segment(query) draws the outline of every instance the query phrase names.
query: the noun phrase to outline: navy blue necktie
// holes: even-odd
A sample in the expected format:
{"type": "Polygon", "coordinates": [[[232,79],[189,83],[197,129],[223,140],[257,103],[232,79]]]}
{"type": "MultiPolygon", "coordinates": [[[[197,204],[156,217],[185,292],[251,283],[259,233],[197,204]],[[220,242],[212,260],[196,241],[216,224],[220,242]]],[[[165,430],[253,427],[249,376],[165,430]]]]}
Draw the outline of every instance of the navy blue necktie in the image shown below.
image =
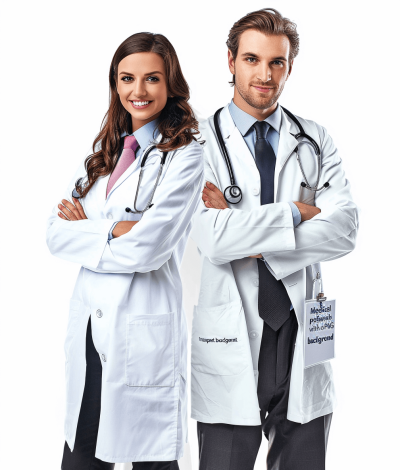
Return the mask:
{"type": "MultiPolygon", "coordinates": [[[[290,308],[291,302],[286,290],[282,282],[276,280],[267,267],[262,259],[257,259],[259,274],[259,295],[258,300],[259,316],[276,332],[290,316],[290,308]]],[[[257,139],[255,145],[255,161],[260,174],[261,186],[261,205],[269,204],[274,202],[274,182],[276,158],[274,151],[267,138],[269,126],[265,121],[257,121],[254,125],[257,139]]]]}

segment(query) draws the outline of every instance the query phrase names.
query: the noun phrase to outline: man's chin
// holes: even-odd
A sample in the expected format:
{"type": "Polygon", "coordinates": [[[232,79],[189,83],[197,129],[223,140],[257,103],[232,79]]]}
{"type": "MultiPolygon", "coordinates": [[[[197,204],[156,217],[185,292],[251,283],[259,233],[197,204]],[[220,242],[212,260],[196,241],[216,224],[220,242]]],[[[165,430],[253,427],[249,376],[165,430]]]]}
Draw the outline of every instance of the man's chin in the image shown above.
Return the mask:
{"type": "Polygon", "coordinates": [[[246,100],[249,105],[256,109],[261,110],[267,109],[273,106],[277,101],[278,97],[274,96],[275,97],[270,97],[267,99],[253,98],[255,99],[246,100]]]}

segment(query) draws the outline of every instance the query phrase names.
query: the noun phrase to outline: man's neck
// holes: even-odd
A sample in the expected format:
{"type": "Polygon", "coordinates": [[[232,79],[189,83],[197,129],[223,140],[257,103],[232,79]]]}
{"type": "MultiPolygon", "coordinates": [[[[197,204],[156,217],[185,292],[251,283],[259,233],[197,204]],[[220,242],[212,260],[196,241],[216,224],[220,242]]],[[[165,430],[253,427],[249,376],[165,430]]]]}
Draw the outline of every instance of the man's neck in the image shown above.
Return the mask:
{"type": "Polygon", "coordinates": [[[243,111],[252,116],[259,121],[263,121],[272,114],[274,113],[278,106],[278,102],[275,102],[270,108],[262,109],[255,108],[247,103],[237,91],[235,86],[233,101],[236,106],[243,111]]]}

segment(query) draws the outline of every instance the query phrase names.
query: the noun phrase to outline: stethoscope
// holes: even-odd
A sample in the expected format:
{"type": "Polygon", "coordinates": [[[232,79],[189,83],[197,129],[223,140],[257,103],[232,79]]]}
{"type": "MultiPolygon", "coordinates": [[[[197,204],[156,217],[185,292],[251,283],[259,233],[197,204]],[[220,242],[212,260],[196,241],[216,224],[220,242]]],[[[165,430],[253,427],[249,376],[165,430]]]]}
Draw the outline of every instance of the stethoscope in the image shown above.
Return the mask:
{"type": "MultiPolygon", "coordinates": [[[[299,153],[299,145],[294,150],[304,180],[301,184],[301,186],[315,192],[321,191],[321,190],[330,186],[329,182],[325,182],[321,187],[318,187],[321,174],[322,164],[321,152],[319,146],[312,137],[306,134],[302,126],[295,116],[288,110],[281,106],[283,110],[295,123],[299,127],[300,132],[296,134],[291,134],[301,143],[308,144],[312,146],[318,159],[318,174],[315,186],[310,185],[305,174],[301,161],[299,153]],[[300,138],[304,138],[308,141],[299,141],[300,138]]],[[[223,108],[220,108],[214,115],[214,125],[221,150],[226,163],[229,174],[231,185],[225,188],[224,192],[224,196],[227,202],[234,204],[240,203],[243,197],[241,188],[236,184],[231,163],[225,143],[222,136],[218,120],[220,114],[223,108]]]]}
{"type": "MultiPolygon", "coordinates": [[[[136,214],[142,214],[153,206],[152,201],[157,187],[164,167],[168,152],[163,152],[162,159],[161,157],[160,165],[156,180],[152,191],[150,197],[143,210],[138,210],[136,206],[139,190],[141,183],[143,175],[143,169],[146,163],[148,157],[150,153],[157,146],[153,145],[146,151],[142,159],[138,182],[134,202],[134,209],[127,207],[125,209],[126,212],[136,214]]],[[[74,190],[72,192],[72,197],[78,199],[81,197],[78,191],[77,192],[77,188],[81,183],[83,178],[80,178],[76,181],[74,190]]]]}

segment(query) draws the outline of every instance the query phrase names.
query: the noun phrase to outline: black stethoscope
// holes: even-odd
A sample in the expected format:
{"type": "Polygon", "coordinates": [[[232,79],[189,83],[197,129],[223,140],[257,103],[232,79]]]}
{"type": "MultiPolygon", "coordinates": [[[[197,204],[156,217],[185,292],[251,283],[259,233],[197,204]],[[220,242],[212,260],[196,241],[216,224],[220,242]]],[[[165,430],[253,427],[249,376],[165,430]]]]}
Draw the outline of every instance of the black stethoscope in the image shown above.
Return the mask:
{"type": "MultiPolygon", "coordinates": [[[[140,184],[141,184],[143,173],[143,169],[146,163],[148,157],[150,153],[157,146],[153,145],[146,151],[142,159],[140,171],[134,202],[134,210],[130,209],[129,207],[125,208],[125,212],[136,214],[142,214],[153,206],[152,201],[157,187],[164,167],[168,152],[164,152],[160,162],[160,165],[154,187],[151,193],[150,197],[143,210],[138,210],[136,207],[140,184]]],[[[77,192],[77,187],[80,186],[83,178],[80,178],[76,181],[74,190],[72,192],[72,197],[78,199],[81,197],[78,191],[77,192]]]]}
{"type": "MultiPolygon", "coordinates": [[[[281,106],[283,110],[295,123],[299,127],[300,132],[296,134],[291,134],[297,139],[299,144],[301,143],[308,144],[312,146],[318,159],[318,176],[315,186],[310,186],[303,169],[299,153],[299,145],[294,150],[299,166],[304,179],[301,186],[315,192],[319,191],[330,186],[329,182],[325,182],[322,186],[318,188],[319,181],[321,175],[322,161],[320,148],[313,138],[307,134],[305,132],[302,126],[295,116],[288,110],[281,106]],[[307,139],[307,141],[298,141],[302,137],[307,139]]],[[[214,126],[216,131],[218,142],[225,160],[229,174],[231,185],[224,189],[224,196],[227,202],[234,204],[240,203],[243,197],[241,188],[236,184],[231,163],[225,143],[222,136],[218,120],[220,114],[223,108],[220,108],[214,115],[214,126]]]]}

